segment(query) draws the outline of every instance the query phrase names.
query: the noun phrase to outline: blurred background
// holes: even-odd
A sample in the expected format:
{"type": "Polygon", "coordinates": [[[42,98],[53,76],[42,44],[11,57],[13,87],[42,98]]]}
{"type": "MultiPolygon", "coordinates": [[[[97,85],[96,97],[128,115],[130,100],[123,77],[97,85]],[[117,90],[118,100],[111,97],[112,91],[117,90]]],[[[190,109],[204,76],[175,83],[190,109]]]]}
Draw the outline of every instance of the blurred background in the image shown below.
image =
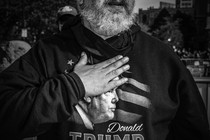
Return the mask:
{"type": "Polygon", "coordinates": [[[0,19],[1,17],[0,26],[0,38],[1,42],[7,40],[11,40],[18,39],[23,40],[27,42],[32,45],[39,39],[43,37],[51,35],[57,31],[56,19],[57,15],[57,10],[61,7],[65,5],[68,5],[72,3],[71,0],[17,0],[1,0],[0,3],[0,19]]]}

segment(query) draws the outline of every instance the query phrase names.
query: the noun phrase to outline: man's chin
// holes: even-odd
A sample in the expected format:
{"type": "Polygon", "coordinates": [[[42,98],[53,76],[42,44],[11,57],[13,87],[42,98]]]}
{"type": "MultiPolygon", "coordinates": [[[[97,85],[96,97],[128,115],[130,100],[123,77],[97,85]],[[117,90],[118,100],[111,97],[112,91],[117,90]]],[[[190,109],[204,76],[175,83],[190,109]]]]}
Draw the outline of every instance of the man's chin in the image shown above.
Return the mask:
{"type": "Polygon", "coordinates": [[[106,114],[100,117],[99,117],[96,119],[94,121],[95,124],[99,123],[103,123],[111,120],[114,118],[114,113],[112,112],[107,114],[106,114]]]}
{"type": "MultiPolygon", "coordinates": [[[[117,24],[110,25],[109,27],[101,28],[98,30],[98,34],[109,37],[109,36],[113,36],[125,31],[129,29],[130,26],[125,26],[127,27],[124,26],[122,27],[116,23],[117,24]]],[[[124,22],[123,20],[122,22],[124,22]]]]}

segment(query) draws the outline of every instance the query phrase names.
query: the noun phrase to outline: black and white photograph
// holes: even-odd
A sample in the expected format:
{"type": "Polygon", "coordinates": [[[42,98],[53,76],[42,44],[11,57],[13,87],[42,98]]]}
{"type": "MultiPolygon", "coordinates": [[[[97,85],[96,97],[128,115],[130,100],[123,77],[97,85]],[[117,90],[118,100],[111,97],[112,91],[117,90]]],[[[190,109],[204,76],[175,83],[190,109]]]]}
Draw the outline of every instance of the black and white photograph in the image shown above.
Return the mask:
{"type": "Polygon", "coordinates": [[[0,131],[0,140],[210,140],[210,0],[0,0],[0,131]]]}

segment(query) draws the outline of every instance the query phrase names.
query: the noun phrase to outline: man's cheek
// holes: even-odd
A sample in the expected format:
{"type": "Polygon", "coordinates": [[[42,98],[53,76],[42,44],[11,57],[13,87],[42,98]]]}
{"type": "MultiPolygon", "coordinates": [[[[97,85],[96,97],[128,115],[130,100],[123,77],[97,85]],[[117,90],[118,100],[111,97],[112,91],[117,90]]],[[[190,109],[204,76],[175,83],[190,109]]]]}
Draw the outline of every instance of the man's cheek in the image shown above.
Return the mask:
{"type": "Polygon", "coordinates": [[[100,99],[99,99],[95,97],[95,98],[92,99],[91,106],[92,109],[98,109],[100,106],[100,99]]]}

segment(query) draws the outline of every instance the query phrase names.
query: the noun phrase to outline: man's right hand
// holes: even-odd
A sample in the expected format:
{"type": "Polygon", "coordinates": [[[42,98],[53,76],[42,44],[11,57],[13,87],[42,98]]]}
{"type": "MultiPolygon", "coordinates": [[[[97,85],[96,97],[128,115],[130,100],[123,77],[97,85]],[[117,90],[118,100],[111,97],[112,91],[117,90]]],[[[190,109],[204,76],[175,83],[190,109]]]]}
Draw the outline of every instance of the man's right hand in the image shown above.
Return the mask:
{"type": "Polygon", "coordinates": [[[87,61],[88,61],[87,55],[83,52],[79,61],[75,66],[74,71],[80,78],[85,88],[86,94],[85,96],[96,96],[103,93],[107,92],[127,82],[128,79],[127,78],[123,78],[115,80],[113,80],[113,79],[129,69],[131,67],[128,65],[123,65],[126,64],[129,60],[129,58],[127,57],[117,56],[115,57],[100,63],[92,65],[87,65],[87,61]]]}

